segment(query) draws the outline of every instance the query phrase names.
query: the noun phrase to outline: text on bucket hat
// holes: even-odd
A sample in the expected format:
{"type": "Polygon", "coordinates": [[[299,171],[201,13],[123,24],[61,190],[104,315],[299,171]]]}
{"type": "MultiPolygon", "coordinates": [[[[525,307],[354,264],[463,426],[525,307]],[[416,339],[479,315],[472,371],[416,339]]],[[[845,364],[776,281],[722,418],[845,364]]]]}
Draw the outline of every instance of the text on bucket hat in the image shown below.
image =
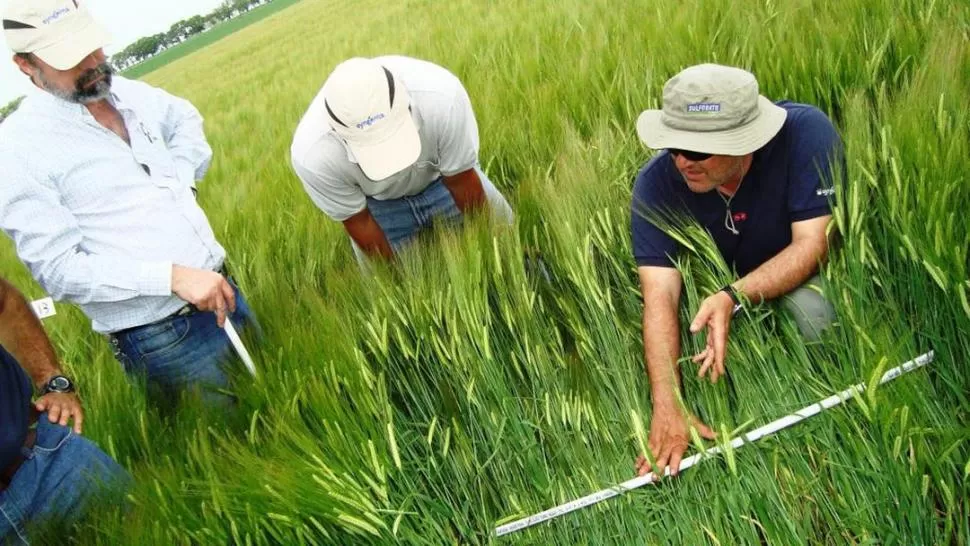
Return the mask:
{"type": "Polygon", "coordinates": [[[91,15],[84,5],[78,0],[8,0],[2,16],[2,23],[5,40],[12,51],[19,53],[32,53],[56,70],[68,70],[76,66],[87,56],[106,45],[110,40],[110,35],[91,15]]]}
{"type": "Polygon", "coordinates": [[[788,113],[760,94],[758,83],[753,74],[743,69],[713,64],[703,64],[687,68],[669,80],[664,87],[662,109],[642,112],[637,123],[637,130],[641,139],[648,147],[656,149],[673,148],[713,154],[738,156],[752,153],[765,145],[779,132],[788,113]]]}
{"type": "Polygon", "coordinates": [[[408,167],[416,162],[421,152],[421,140],[410,111],[410,96],[405,86],[394,74],[374,59],[353,58],[340,63],[328,78],[323,87],[324,104],[330,124],[335,133],[347,143],[365,175],[372,180],[382,180],[408,167]]]}

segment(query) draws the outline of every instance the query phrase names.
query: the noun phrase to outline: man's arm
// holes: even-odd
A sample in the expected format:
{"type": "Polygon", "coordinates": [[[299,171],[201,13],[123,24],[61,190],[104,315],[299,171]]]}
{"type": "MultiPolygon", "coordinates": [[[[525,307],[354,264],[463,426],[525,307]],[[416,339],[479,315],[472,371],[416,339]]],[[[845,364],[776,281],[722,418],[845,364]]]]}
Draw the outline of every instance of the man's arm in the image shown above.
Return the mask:
{"type": "MultiPolygon", "coordinates": [[[[680,351],[680,340],[678,312],[682,281],[679,271],[672,267],[657,267],[641,266],[639,273],[644,306],[643,321],[643,334],[646,368],[650,382],[653,413],[650,424],[649,447],[660,471],[669,464],[673,475],[677,475],[681,461],[688,445],[690,427],[695,426],[703,437],[710,439],[714,437],[713,432],[705,425],[684,410],[678,395],[681,383],[678,362],[680,351]]],[[[637,474],[643,475],[651,471],[651,465],[642,457],[637,464],[637,474]]]]}
{"type": "Polygon", "coordinates": [[[485,205],[486,199],[485,193],[480,179],[476,170],[472,168],[457,174],[444,177],[443,183],[453,197],[459,210],[464,214],[482,207],[485,205]]]}
{"type": "Polygon", "coordinates": [[[378,256],[388,259],[393,259],[393,251],[382,229],[367,208],[364,209],[342,222],[349,235],[366,255],[374,257],[378,256]]]}
{"type": "Polygon", "coordinates": [[[58,191],[50,180],[33,178],[24,172],[25,161],[9,149],[0,152],[0,171],[5,174],[4,184],[0,185],[0,227],[15,243],[17,254],[41,286],[56,300],[79,304],[123,301],[142,296],[170,296],[174,294],[205,311],[215,311],[220,325],[224,322],[225,310],[232,311],[235,307],[232,289],[221,275],[210,271],[179,266],[168,261],[144,261],[122,256],[105,256],[87,253],[82,248],[83,237],[77,219],[61,202],[58,191]]]}
{"type": "MultiPolygon", "coordinates": [[[[780,297],[790,292],[808,280],[816,271],[820,263],[826,259],[828,252],[827,230],[832,215],[826,215],[792,224],[792,242],[778,254],[745,276],[732,284],[735,290],[751,301],[759,302],[780,297]]],[[[706,349],[694,357],[694,361],[701,364],[699,374],[703,376],[710,370],[713,382],[725,372],[725,361],[728,335],[734,302],[727,293],[720,291],[707,298],[702,304],[691,325],[691,331],[696,334],[705,328],[709,329],[706,349]]]]}
{"type": "Polygon", "coordinates": [[[196,181],[202,180],[211,163],[213,153],[204,133],[203,118],[197,108],[187,100],[172,95],[161,89],[142,84],[153,94],[156,106],[162,113],[160,124],[163,139],[174,160],[179,180],[188,185],[194,190],[196,181]]]}
{"type": "Polygon", "coordinates": [[[171,291],[172,262],[164,261],[145,261],[122,257],[109,257],[90,254],[82,250],[83,238],[78,221],[67,207],[62,204],[58,190],[50,179],[33,177],[24,171],[28,161],[12,150],[3,150],[0,154],[0,172],[4,173],[4,181],[0,188],[0,227],[13,240],[18,255],[44,289],[56,300],[66,300],[78,304],[121,301],[144,295],[153,296],[171,296],[171,291]]]}
{"type": "Polygon", "coordinates": [[[736,290],[742,293],[749,299],[756,302],[778,298],[790,292],[800,286],[816,272],[819,266],[827,257],[829,245],[827,231],[832,215],[826,215],[808,220],[792,223],[792,243],[778,254],[733,284],[736,290]]]}
{"type": "MultiPolygon", "coordinates": [[[[39,321],[22,295],[4,279],[0,278],[0,345],[9,351],[30,376],[35,386],[39,390],[43,388],[51,378],[62,374],[54,350],[39,321]]],[[[82,431],[83,413],[80,402],[74,393],[51,393],[40,397],[34,405],[39,412],[47,411],[50,422],[66,426],[70,419],[74,418],[74,430],[78,433],[82,431]]]]}
{"type": "Polygon", "coordinates": [[[482,183],[475,168],[478,162],[480,144],[477,123],[470,99],[464,87],[457,84],[451,106],[446,116],[440,117],[438,123],[430,125],[437,129],[436,133],[439,153],[441,160],[440,168],[444,178],[444,184],[452,195],[460,211],[466,213],[485,205],[486,198],[482,183]]]}
{"type": "Polygon", "coordinates": [[[643,298],[643,335],[646,371],[650,380],[652,398],[655,411],[660,408],[669,409],[677,405],[676,391],[680,388],[680,379],[677,362],[680,354],[680,341],[678,311],[682,282],[679,271],[671,267],[639,267],[639,273],[643,298]]]}

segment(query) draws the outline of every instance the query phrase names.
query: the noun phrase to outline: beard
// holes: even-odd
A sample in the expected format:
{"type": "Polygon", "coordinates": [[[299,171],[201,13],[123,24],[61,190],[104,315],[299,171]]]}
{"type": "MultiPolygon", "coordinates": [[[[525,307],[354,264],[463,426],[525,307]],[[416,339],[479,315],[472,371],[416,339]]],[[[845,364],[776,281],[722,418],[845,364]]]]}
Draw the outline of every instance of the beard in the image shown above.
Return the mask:
{"type": "Polygon", "coordinates": [[[39,83],[47,91],[61,99],[76,104],[89,104],[106,99],[110,95],[112,75],[116,72],[109,63],[103,63],[98,66],[83,73],[77,78],[74,88],[59,88],[38,72],[39,83]]]}

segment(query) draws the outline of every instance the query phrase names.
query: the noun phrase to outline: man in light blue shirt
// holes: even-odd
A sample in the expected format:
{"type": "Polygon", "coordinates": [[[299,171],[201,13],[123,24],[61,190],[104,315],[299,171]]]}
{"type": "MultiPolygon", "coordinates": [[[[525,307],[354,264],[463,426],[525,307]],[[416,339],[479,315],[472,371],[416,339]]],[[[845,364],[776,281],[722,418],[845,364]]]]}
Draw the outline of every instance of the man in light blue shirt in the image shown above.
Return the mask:
{"type": "MultiPolygon", "coordinates": [[[[225,389],[229,385],[223,367],[232,350],[222,327],[228,316],[240,327],[256,324],[236,286],[224,276],[225,254],[195,198],[195,183],[205,175],[213,155],[204,135],[201,115],[190,103],[149,85],[114,76],[102,49],[108,34],[73,0],[11,0],[3,16],[4,34],[18,67],[38,87],[0,127],[0,226],[15,243],[18,255],[36,279],[55,299],[77,303],[91,320],[94,330],[109,336],[116,355],[130,374],[145,375],[150,385],[172,393],[192,384],[225,389]]],[[[207,398],[225,399],[209,391],[207,398]]]]}

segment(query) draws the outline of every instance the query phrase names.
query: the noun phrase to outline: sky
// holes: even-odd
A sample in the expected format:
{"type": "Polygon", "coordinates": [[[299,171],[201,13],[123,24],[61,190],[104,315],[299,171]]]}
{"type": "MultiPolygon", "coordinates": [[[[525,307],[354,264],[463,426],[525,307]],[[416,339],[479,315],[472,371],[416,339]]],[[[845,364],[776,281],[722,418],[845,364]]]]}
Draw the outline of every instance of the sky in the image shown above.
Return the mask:
{"type": "MultiPolygon", "coordinates": [[[[113,42],[104,49],[109,55],[120,50],[141,37],[168,30],[173,23],[196,14],[207,14],[221,4],[221,0],[83,0],[93,14],[112,34],[113,42]]],[[[11,58],[12,54],[4,41],[0,39],[0,107],[26,92],[31,86],[27,78],[18,71],[11,58]]],[[[0,0],[0,13],[5,12],[8,4],[12,1],[30,1],[28,0],[0,0]]]]}

